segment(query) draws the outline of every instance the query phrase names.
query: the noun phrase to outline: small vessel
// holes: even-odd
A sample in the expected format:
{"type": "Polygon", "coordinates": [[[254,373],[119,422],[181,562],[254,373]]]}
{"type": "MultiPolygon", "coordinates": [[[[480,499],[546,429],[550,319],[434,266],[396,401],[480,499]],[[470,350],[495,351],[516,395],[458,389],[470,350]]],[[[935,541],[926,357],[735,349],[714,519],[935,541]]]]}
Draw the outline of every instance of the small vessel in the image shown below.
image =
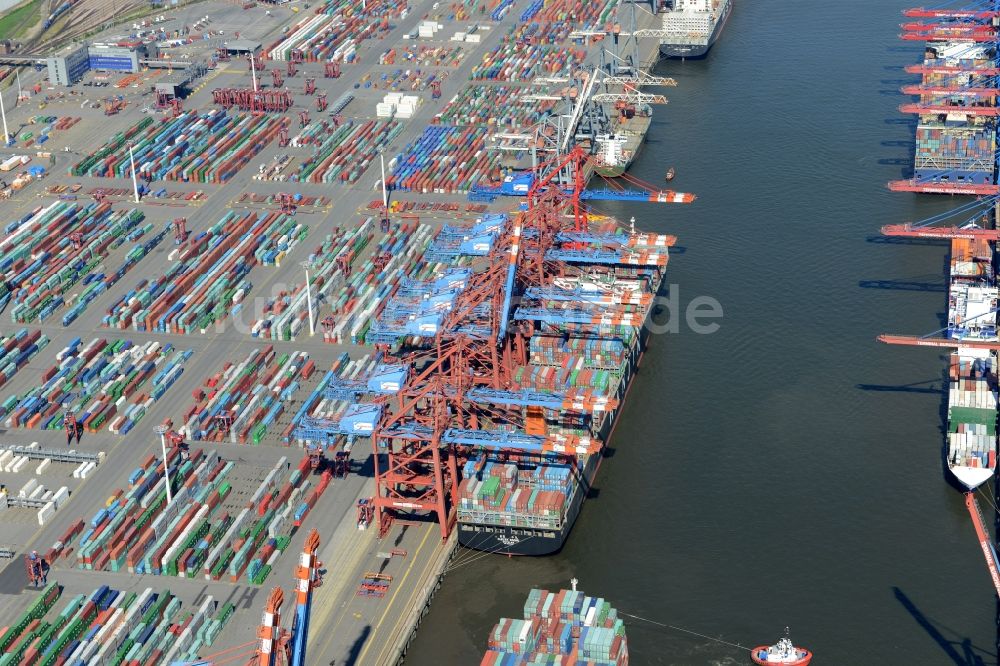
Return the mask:
{"type": "Polygon", "coordinates": [[[794,645],[788,636],[789,631],[786,626],[785,635],[773,646],[758,646],[751,651],[751,657],[755,664],[767,665],[774,664],[781,664],[793,666],[808,666],[813,656],[809,650],[794,645]]]}
{"type": "Polygon", "coordinates": [[[667,171],[665,175],[665,181],[669,182],[670,181],[675,177],[675,169],[671,166],[667,171]]]}

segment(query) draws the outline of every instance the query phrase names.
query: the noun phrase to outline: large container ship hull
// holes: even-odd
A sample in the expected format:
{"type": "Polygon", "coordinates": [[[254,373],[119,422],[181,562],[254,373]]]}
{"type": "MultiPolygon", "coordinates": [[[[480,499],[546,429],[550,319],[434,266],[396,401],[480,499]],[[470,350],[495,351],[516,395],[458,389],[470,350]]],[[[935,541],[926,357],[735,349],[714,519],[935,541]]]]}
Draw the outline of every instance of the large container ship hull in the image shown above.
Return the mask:
{"type": "Polygon", "coordinates": [[[721,34],[727,22],[732,10],[732,0],[724,2],[722,13],[708,37],[703,43],[699,40],[691,43],[681,43],[661,42],[659,49],[661,56],[668,58],[683,59],[698,59],[705,58],[710,50],[721,34]]]}
{"type": "MultiPolygon", "coordinates": [[[[461,546],[482,551],[511,555],[541,556],[556,553],[562,548],[578,516],[595,478],[604,455],[603,449],[600,454],[589,456],[586,465],[579,471],[578,486],[570,499],[561,527],[557,530],[458,521],[458,538],[461,546]]],[[[615,395],[621,405],[623,403],[648,341],[649,330],[642,326],[636,337],[623,371],[622,380],[615,395]]],[[[621,406],[607,414],[596,436],[604,442],[609,442],[617,422],[621,406]]]]}

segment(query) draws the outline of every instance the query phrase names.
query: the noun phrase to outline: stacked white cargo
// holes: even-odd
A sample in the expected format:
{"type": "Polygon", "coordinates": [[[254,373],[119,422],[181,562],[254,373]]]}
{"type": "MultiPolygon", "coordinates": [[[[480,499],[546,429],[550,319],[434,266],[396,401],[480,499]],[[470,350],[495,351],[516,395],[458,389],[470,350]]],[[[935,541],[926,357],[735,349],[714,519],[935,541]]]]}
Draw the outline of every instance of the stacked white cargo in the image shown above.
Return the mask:
{"type": "Polygon", "coordinates": [[[423,39],[432,39],[437,31],[443,28],[443,25],[434,21],[430,21],[424,20],[418,26],[418,36],[423,39]]]}
{"type": "Polygon", "coordinates": [[[401,99],[397,104],[396,113],[396,117],[404,119],[410,119],[413,115],[420,103],[420,99],[416,96],[408,95],[401,95],[401,99]]]}

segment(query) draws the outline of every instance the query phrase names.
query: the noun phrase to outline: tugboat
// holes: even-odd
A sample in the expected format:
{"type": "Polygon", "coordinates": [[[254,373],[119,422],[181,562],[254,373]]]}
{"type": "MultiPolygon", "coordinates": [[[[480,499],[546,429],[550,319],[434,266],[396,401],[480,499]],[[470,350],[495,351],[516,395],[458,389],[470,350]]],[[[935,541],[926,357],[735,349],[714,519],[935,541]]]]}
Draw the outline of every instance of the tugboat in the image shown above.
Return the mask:
{"type": "Polygon", "coordinates": [[[784,636],[773,646],[758,646],[751,651],[751,657],[754,663],[765,666],[773,664],[781,664],[789,666],[808,666],[813,656],[809,650],[794,645],[789,637],[789,630],[786,626],[784,636]]]}

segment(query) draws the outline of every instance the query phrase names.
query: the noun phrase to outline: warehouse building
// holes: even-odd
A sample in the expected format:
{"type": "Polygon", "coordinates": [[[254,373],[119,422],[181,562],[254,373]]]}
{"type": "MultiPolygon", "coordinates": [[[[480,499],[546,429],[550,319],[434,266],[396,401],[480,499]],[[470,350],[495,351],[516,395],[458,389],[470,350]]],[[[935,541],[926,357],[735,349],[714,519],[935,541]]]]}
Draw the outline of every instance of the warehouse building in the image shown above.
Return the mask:
{"type": "Polygon", "coordinates": [[[158,51],[154,45],[148,45],[140,42],[119,44],[96,43],[89,45],[76,45],[56,53],[46,59],[49,80],[52,85],[69,86],[79,80],[87,70],[111,71],[127,73],[139,72],[142,67],[142,61],[151,58],[156,58],[158,51]]]}
{"type": "Polygon", "coordinates": [[[68,47],[47,58],[46,63],[48,70],[48,77],[51,84],[56,85],[69,86],[79,80],[90,67],[88,50],[87,46],[82,44],[68,47]]]}
{"type": "Polygon", "coordinates": [[[124,46],[116,44],[100,44],[94,43],[89,48],[89,65],[92,70],[107,70],[119,72],[135,73],[141,70],[140,60],[146,58],[146,47],[142,44],[124,46]]]}

